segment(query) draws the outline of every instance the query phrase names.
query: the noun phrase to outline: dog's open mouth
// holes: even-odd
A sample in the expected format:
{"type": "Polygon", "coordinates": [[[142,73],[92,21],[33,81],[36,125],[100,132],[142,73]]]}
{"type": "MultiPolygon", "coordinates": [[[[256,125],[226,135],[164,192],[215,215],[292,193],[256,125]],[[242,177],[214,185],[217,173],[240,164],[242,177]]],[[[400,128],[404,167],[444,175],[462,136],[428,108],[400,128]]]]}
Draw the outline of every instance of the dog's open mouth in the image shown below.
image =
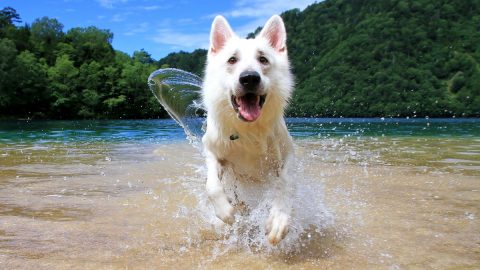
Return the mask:
{"type": "Polygon", "coordinates": [[[231,100],[232,104],[240,119],[248,122],[252,122],[256,120],[261,114],[261,110],[266,98],[266,95],[258,95],[250,93],[241,96],[236,96],[232,95],[231,100]]]}

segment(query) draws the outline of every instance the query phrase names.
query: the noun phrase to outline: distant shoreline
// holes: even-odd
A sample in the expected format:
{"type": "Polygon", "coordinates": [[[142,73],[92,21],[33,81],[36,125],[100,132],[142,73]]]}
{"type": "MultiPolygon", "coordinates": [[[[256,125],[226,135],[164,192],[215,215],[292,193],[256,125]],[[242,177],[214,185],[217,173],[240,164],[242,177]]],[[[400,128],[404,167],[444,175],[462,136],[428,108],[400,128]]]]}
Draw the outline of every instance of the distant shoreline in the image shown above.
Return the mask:
{"type": "MultiPolygon", "coordinates": [[[[480,117],[470,116],[461,116],[439,117],[431,117],[427,116],[421,117],[418,116],[414,117],[381,117],[377,116],[347,117],[343,117],[319,116],[307,116],[303,117],[293,116],[287,116],[284,118],[291,119],[324,119],[341,120],[366,119],[371,119],[369,120],[377,119],[381,121],[398,120],[435,120],[448,119],[479,120],[480,122],[480,117]]],[[[137,121],[164,120],[174,120],[170,117],[146,118],[99,118],[85,119],[73,118],[69,119],[53,118],[52,119],[46,118],[27,118],[5,117],[0,117],[0,121],[41,121],[137,121]]]]}

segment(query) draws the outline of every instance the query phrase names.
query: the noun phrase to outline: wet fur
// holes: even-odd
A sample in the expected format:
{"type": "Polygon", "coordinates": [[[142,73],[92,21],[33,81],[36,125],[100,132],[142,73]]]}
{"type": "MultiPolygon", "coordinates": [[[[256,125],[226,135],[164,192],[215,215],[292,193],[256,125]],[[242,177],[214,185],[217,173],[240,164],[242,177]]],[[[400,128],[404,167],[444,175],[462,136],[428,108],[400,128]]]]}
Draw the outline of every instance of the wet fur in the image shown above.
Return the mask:
{"type": "Polygon", "coordinates": [[[286,33],[282,19],[275,15],[267,22],[262,31],[255,39],[241,39],[235,35],[225,19],[220,16],[216,17],[212,25],[209,50],[203,88],[203,99],[207,112],[207,129],[203,139],[208,172],[206,185],[208,194],[218,218],[229,224],[233,223],[235,210],[225,192],[223,183],[232,179],[224,179],[226,170],[233,172],[233,177],[240,181],[271,181],[270,185],[274,187],[275,193],[271,203],[270,215],[266,223],[266,230],[270,244],[277,244],[287,234],[291,211],[290,198],[293,187],[292,180],[287,171],[293,159],[292,139],[287,130],[283,115],[291,95],[293,84],[286,48],[286,33]],[[242,90],[238,82],[240,73],[247,70],[259,72],[261,79],[260,92],[267,95],[260,117],[252,122],[240,120],[231,103],[231,97],[242,90]],[[259,62],[259,55],[268,58],[268,66],[259,62]],[[233,66],[227,60],[234,55],[238,60],[233,66]]]}

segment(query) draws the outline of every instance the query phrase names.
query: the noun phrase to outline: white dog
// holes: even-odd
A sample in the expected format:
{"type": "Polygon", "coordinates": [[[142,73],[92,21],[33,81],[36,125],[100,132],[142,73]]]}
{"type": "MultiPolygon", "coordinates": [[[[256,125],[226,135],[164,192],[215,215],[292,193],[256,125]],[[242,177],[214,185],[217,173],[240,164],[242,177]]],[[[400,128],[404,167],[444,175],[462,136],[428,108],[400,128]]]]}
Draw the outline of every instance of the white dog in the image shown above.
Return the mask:
{"type": "Polygon", "coordinates": [[[293,145],[283,117],[285,108],[290,98],[293,85],[293,78],[290,71],[286,45],[286,31],[282,18],[276,15],[268,20],[263,29],[255,39],[242,39],[235,35],[225,18],[218,16],[214,19],[211,30],[208,56],[203,88],[203,101],[207,111],[207,128],[203,140],[208,171],[206,188],[217,217],[226,223],[231,224],[235,221],[234,215],[235,209],[231,203],[235,198],[228,198],[222,182],[228,181],[224,174],[227,170],[233,173],[233,177],[240,181],[270,181],[275,191],[266,227],[269,242],[274,245],[283,239],[288,231],[291,210],[290,197],[293,190],[290,178],[287,174],[288,163],[293,159],[293,145]]]}

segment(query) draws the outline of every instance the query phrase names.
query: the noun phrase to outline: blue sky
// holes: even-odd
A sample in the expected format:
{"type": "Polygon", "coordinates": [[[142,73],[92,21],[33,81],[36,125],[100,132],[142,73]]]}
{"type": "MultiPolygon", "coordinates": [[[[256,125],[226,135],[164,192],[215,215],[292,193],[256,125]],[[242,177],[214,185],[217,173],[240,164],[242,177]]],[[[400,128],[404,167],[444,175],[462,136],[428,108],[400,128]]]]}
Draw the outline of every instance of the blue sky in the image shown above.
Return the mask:
{"type": "Polygon", "coordinates": [[[246,36],[249,32],[253,32],[258,26],[262,26],[270,16],[292,8],[302,9],[317,1],[309,0],[241,0],[234,1],[156,0],[0,0],[0,8],[10,6],[17,10],[23,22],[30,24],[37,18],[45,16],[59,20],[64,26],[64,32],[73,27],[80,27],[95,26],[102,29],[109,29],[114,33],[113,48],[131,54],[136,50],[144,49],[151,54],[153,58],[158,60],[171,52],[180,51],[191,51],[198,48],[208,48],[210,26],[214,17],[219,14],[224,15],[230,23],[235,32],[241,36],[246,36]]]}

